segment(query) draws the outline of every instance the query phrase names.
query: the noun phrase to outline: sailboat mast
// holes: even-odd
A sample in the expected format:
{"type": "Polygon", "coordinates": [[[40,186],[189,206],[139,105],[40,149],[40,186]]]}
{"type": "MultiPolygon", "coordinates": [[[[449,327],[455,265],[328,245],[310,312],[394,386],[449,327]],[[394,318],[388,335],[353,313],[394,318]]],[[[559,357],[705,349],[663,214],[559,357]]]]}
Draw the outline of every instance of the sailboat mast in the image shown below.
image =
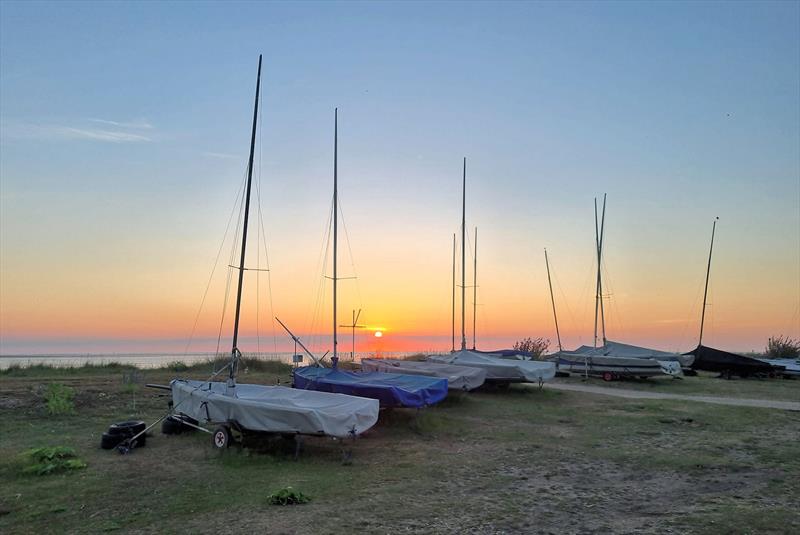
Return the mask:
{"type": "Polygon", "coordinates": [[[334,179],[333,204],[333,353],[332,360],[334,367],[338,364],[337,347],[338,343],[337,334],[337,255],[338,233],[338,108],[335,108],[334,148],[334,167],[333,171],[334,179]]]}
{"type": "Polygon", "coordinates": [[[559,351],[563,351],[561,342],[556,310],[553,292],[549,267],[549,262],[547,252],[545,247],[544,251],[546,263],[547,270],[548,282],[550,293],[552,307],[553,311],[555,326],[557,337],[559,351]]]}
{"type": "Polygon", "coordinates": [[[453,237],[453,251],[452,274],[452,321],[451,325],[452,337],[451,351],[455,353],[455,310],[456,288],[456,235],[454,232],[453,237]]]}
{"type": "Polygon", "coordinates": [[[477,227],[475,227],[474,253],[473,286],[473,344],[472,349],[475,350],[476,348],[476,323],[477,301],[477,227]]]}
{"type": "MultiPolygon", "coordinates": [[[[600,266],[598,261],[596,280],[595,310],[594,320],[594,324],[593,347],[596,348],[597,344],[598,318],[600,293],[600,266]]],[[[599,232],[598,223],[597,204],[597,200],[595,196],[594,203],[595,229],[596,231],[596,251],[599,257],[599,232]]]]}
{"type": "Polygon", "coordinates": [[[711,262],[712,256],[716,222],[718,221],[719,217],[716,217],[713,223],[712,228],[711,244],[710,245],[705,284],[704,297],[701,317],[701,321],[699,338],[698,347],[702,345],[703,332],[704,328],[704,322],[707,300],[707,296],[710,273],[711,262]]]}
{"type": "Polygon", "coordinates": [[[600,315],[601,321],[603,346],[605,346],[607,341],[606,337],[605,320],[604,312],[603,291],[601,265],[604,236],[604,225],[606,206],[606,194],[604,194],[603,201],[603,206],[600,227],[600,233],[598,249],[598,278],[599,286],[600,308],[600,315]]]}
{"type": "Polygon", "coordinates": [[[235,377],[235,362],[238,351],[238,338],[243,280],[245,265],[246,244],[247,236],[252,177],[254,157],[254,150],[257,124],[262,56],[259,55],[258,69],[253,118],[247,180],[241,251],[239,269],[237,296],[233,336],[232,341],[232,359],[234,363],[230,368],[229,373],[230,380],[235,377]]]}
{"type": "Polygon", "coordinates": [[[465,323],[465,239],[465,200],[466,178],[466,157],[463,157],[463,164],[462,189],[462,223],[461,227],[462,241],[462,268],[461,287],[462,291],[461,300],[461,349],[466,350],[465,323]]]}

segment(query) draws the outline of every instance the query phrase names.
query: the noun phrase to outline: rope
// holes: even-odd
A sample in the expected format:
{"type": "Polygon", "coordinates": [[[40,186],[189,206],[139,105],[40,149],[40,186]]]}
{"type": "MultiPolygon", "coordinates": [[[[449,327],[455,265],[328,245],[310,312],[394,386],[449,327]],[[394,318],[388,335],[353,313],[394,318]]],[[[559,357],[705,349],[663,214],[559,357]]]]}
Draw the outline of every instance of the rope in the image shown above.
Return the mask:
{"type": "Polygon", "coordinates": [[[238,191],[235,199],[228,219],[223,237],[217,252],[213,266],[197,313],[193,325],[184,353],[186,355],[193,340],[197,325],[205,303],[215,272],[217,265],[218,267],[219,258],[229,231],[231,222],[236,209],[237,204],[240,204],[240,197],[243,193],[244,189],[244,181],[238,191]]]}

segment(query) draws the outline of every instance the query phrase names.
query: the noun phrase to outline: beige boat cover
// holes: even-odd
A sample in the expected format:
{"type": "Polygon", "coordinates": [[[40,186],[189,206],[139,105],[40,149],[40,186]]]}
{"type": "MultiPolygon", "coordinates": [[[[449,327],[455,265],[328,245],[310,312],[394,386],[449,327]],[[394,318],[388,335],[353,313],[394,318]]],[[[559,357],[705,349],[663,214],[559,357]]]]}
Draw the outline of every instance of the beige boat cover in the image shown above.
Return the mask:
{"type": "Polygon", "coordinates": [[[481,386],[486,378],[486,371],[478,368],[452,365],[440,363],[390,359],[362,359],[361,366],[364,371],[375,371],[387,373],[396,373],[408,375],[422,375],[448,379],[448,390],[472,390],[481,386]]]}
{"type": "Polygon", "coordinates": [[[377,422],[379,410],[378,400],[340,394],[295,389],[286,387],[249,384],[239,384],[230,389],[226,383],[176,379],[171,382],[174,412],[183,413],[203,423],[225,423],[234,421],[247,430],[280,433],[294,433],[314,435],[324,435],[342,438],[360,434],[372,427],[377,422]]]}
{"type": "Polygon", "coordinates": [[[533,382],[548,381],[555,376],[556,366],[554,362],[504,359],[474,352],[467,350],[462,350],[453,353],[441,355],[433,355],[428,357],[428,361],[483,369],[486,373],[486,380],[517,382],[533,382]]]}

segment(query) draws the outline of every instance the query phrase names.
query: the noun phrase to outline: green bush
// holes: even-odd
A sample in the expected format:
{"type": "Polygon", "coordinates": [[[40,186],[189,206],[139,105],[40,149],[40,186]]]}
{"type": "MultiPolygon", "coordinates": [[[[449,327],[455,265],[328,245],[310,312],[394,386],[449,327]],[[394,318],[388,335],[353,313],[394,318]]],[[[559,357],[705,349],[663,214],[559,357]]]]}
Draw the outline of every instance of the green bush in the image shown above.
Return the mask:
{"type": "Polygon", "coordinates": [[[166,367],[169,370],[175,372],[184,372],[188,370],[189,366],[185,363],[181,361],[174,361],[167,364],[166,367]]]}
{"type": "Polygon", "coordinates": [[[23,473],[37,475],[46,475],[73,470],[85,468],[87,466],[85,462],[79,459],[72,448],[60,446],[46,447],[35,448],[27,451],[22,454],[25,465],[23,469],[23,473]]]}
{"type": "Polygon", "coordinates": [[[788,337],[778,336],[779,337],[769,338],[766,353],[766,357],[772,359],[790,359],[800,357],[800,340],[795,340],[788,337]]]}
{"type": "Polygon", "coordinates": [[[529,337],[514,343],[513,349],[519,351],[527,352],[537,359],[546,352],[550,344],[550,340],[541,337],[533,339],[529,337]]]}
{"type": "Polygon", "coordinates": [[[311,498],[299,491],[292,490],[292,487],[287,487],[270,495],[267,499],[269,504],[274,505],[289,505],[302,504],[310,502],[311,498]]]}
{"type": "Polygon", "coordinates": [[[55,415],[71,414],[75,412],[73,403],[74,389],[59,383],[51,383],[47,388],[44,394],[44,397],[47,407],[48,414],[55,415]]]}

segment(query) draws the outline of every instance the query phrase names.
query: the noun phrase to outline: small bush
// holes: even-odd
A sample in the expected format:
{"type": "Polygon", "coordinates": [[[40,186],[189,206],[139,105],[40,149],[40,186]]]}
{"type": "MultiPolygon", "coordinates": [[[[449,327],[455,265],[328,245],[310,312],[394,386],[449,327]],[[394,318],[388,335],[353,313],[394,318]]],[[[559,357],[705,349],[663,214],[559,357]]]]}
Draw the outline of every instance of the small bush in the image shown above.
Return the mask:
{"type": "Polygon", "coordinates": [[[70,414],[74,413],[74,403],[73,405],[74,389],[59,383],[51,383],[47,388],[44,394],[44,398],[47,406],[47,410],[50,415],[57,415],[70,414]]]}
{"type": "Polygon", "coordinates": [[[79,459],[72,448],[60,446],[54,447],[42,447],[29,450],[22,455],[25,463],[22,473],[37,475],[46,475],[73,470],[85,468],[87,466],[85,462],[79,459]]]}
{"type": "Polygon", "coordinates": [[[779,337],[769,338],[766,350],[766,357],[772,359],[790,359],[800,357],[800,340],[795,340],[788,337],[778,336],[779,337]]]}
{"type": "Polygon", "coordinates": [[[184,372],[188,370],[189,366],[185,363],[181,361],[172,361],[174,362],[169,362],[166,366],[167,369],[174,372],[184,372]]]}
{"type": "Polygon", "coordinates": [[[514,343],[513,349],[517,351],[522,351],[531,354],[533,358],[538,358],[547,351],[550,344],[550,340],[541,337],[533,339],[529,337],[514,343]]]}
{"type": "Polygon", "coordinates": [[[269,504],[274,505],[289,505],[302,504],[310,502],[311,498],[299,491],[295,491],[289,486],[270,495],[267,499],[269,504]]]}

